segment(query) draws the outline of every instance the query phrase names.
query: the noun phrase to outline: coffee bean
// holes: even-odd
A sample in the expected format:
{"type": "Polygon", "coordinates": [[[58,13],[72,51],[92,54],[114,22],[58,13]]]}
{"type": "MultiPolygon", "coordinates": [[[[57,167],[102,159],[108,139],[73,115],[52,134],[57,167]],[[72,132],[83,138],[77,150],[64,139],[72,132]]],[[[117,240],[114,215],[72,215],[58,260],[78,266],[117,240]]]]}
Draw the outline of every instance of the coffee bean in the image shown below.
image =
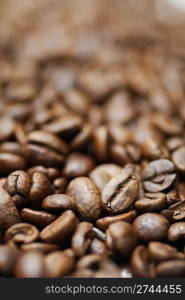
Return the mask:
{"type": "Polygon", "coordinates": [[[22,250],[26,251],[31,250],[35,250],[43,253],[44,254],[45,254],[55,251],[59,249],[59,246],[55,244],[44,243],[38,242],[34,242],[32,243],[26,244],[22,244],[20,248],[22,250]]]}
{"type": "Polygon", "coordinates": [[[92,126],[89,124],[84,124],[79,133],[78,132],[69,144],[69,148],[72,150],[78,150],[83,149],[83,147],[87,145],[92,136],[92,126]]]}
{"type": "Polygon", "coordinates": [[[26,163],[25,160],[21,156],[11,153],[2,153],[4,152],[0,153],[0,174],[3,175],[7,175],[12,172],[16,170],[22,169],[23,171],[26,167],[26,163]]]}
{"type": "Polygon", "coordinates": [[[70,210],[66,210],[65,212],[54,221],[43,229],[41,232],[40,236],[43,241],[49,243],[59,243],[63,241],[69,236],[72,234],[76,227],[78,223],[78,220],[74,213],[70,210]]]}
{"type": "MultiPolygon", "coordinates": [[[[40,165],[42,165],[46,167],[53,167],[60,168],[62,165],[64,161],[64,157],[62,154],[58,154],[58,153],[46,147],[38,145],[30,144],[28,144],[24,146],[23,150],[25,154],[25,156],[28,162],[31,166],[40,165]]],[[[20,169],[20,165],[19,167],[16,167],[16,169],[20,169]]]]}
{"type": "Polygon", "coordinates": [[[108,157],[109,137],[108,128],[102,125],[103,126],[98,127],[94,132],[93,137],[94,145],[94,149],[95,155],[99,161],[106,161],[108,157]]]}
{"type": "Polygon", "coordinates": [[[13,225],[8,228],[5,234],[5,240],[8,245],[16,247],[22,244],[27,244],[31,243],[35,241],[39,238],[39,233],[38,229],[34,226],[30,224],[26,223],[19,223],[14,225],[13,225]]]}
{"type": "Polygon", "coordinates": [[[97,220],[96,222],[96,226],[103,230],[107,229],[108,226],[113,223],[119,221],[124,221],[130,223],[136,218],[137,214],[136,210],[131,210],[128,212],[126,212],[119,215],[112,216],[108,216],[97,220]]]}
{"type": "Polygon", "coordinates": [[[72,248],[77,256],[83,256],[86,252],[90,244],[91,240],[93,236],[93,224],[86,222],[82,222],[78,224],[77,228],[74,233],[72,237],[72,242],[71,240],[72,248]]]}
{"type": "Polygon", "coordinates": [[[177,222],[171,225],[170,226],[168,232],[168,240],[172,242],[178,241],[179,240],[184,239],[185,235],[185,222],[177,222]]]}
{"type": "Polygon", "coordinates": [[[172,216],[173,220],[177,221],[182,220],[185,218],[185,200],[181,201],[178,201],[178,202],[174,204],[169,207],[168,206],[168,211],[169,209],[172,213],[172,216]]]}
{"type": "Polygon", "coordinates": [[[94,167],[94,162],[89,156],[82,154],[78,153],[74,153],[70,155],[69,155],[67,159],[66,163],[63,170],[63,175],[70,179],[81,176],[87,176],[91,171],[94,167]]]}
{"type": "Polygon", "coordinates": [[[148,246],[148,249],[153,260],[157,262],[160,262],[173,259],[183,259],[185,258],[184,254],[180,252],[174,247],[173,247],[170,245],[160,242],[150,242],[148,246]]]}
{"type": "Polygon", "coordinates": [[[161,159],[153,161],[152,162],[148,164],[144,170],[143,176],[144,180],[144,187],[146,191],[151,192],[158,192],[163,191],[170,187],[176,178],[176,174],[172,172],[174,172],[174,167],[173,163],[169,160],[165,159],[161,159]]]}
{"type": "Polygon", "coordinates": [[[73,205],[72,206],[72,201],[71,197],[65,194],[51,194],[43,199],[42,204],[42,208],[47,211],[52,212],[61,212],[67,209],[72,209],[73,205]]]}
{"type": "Polygon", "coordinates": [[[16,207],[10,195],[2,188],[0,188],[0,231],[4,230],[11,226],[12,225],[20,222],[20,217],[16,207]]]}
{"type": "Polygon", "coordinates": [[[166,236],[168,231],[169,223],[167,219],[163,216],[159,214],[155,213],[144,213],[136,218],[133,224],[133,227],[139,239],[146,241],[155,241],[164,239],[166,236]]]}
{"type": "Polygon", "coordinates": [[[73,269],[74,261],[70,256],[66,255],[61,251],[55,251],[53,252],[48,254],[45,258],[45,264],[47,269],[48,277],[54,277],[52,278],[62,277],[67,274],[73,269]]]}
{"type": "Polygon", "coordinates": [[[48,225],[52,222],[57,218],[57,216],[44,211],[39,211],[33,210],[29,208],[25,208],[21,210],[21,217],[23,220],[24,221],[33,224],[39,228],[42,228],[48,225]]]}
{"type": "Polygon", "coordinates": [[[161,262],[161,263],[157,265],[156,269],[156,273],[158,277],[172,277],[170,278],[177,277],[184,277],[185,275],[185,260],[181,260],[175,259],[174,260],[170,260],[165,262],[161,262]]]}
{"type": "Polygon", "coordinates": [[[67,185],[68,182],[66,178],[64,177],[60,177],[56,178],[53,182],[52,189],[53,187],[54,193],[58,194],[65,193],[65,192],[67,185]]]}
{"type": "Polygon", "coordinates": [[[108,212],[113,213],[120,213],[124,211],[130,207],[132,205],[136,198],[139,192],[139,185],[138,180],[134,177],[133,177],[131,172],[126,170],[122,170],[121,174],[117,175],[114,177],[109,181],[108,182],[103,190],[102,195],[102,204],[103,206],[108,212]]]}
{"type": "Polygon", "coordinates": [[[67,193],[72,199],[73,204],[80,216],[87,220],[96,220],[99,216],[101,212],[101,208],[99,191],[98,190],[92,180],[86,177],[80,177],[73,179],[69,184],[69,185],[67,189],[67,193]]]}
{"type": "Polygon", "coordinates": [[[42,199],[51,193],[51,185],[47,176],[46,177],[43,173],[37,172],[35,172],[32,177],[32,185],[29,193],[29,197],[31,202],[31,205],[35,208],[40,206],[42,199]]]}
{"type": "Polygon", "coordinates": [[[135,277],[147,277],[145,278],[155,277],[155,272],[154,265],[151,259],[148,249],[144,246],[140,245],[133,251],[131,258],[131,269],[135,277]]]}
{"type": "Polygon", "coordinates": [[[106,232],[106,242],[109,248],[110,249],[120,254],[121,256],[126,257],[130,256],[130,255],[134,249],[137,245],[138,241],[134,231],[131,225],[128,223],[121,221],[117,221],[109,226],[106,232]]]}
{"type": "Polygon", "coordinates": [[[135,202],[135,208],[143,212],[155,212],[159,211],[165,207],[166,205],[166,195],[163,193],[146,193],[144,198],[139,200],[135,202]]]}
{"type": "Polygon", "coordinates": [[[68,150],[66,145],[65,142],[56,135],[52,133],[42,130],[36,130],[38,131],[33,131],[29,133],[27,137],[28,141],[28,142],[42,145],[50,148],[59,153],[66,154],[68,150]]]}
{"type": "Polygon", "coordinates": [[[21,145],[16,142],[10,142],[6,141],[8,142],[4,142],[0,144],[0,152],[7,153],[11,153],[19,156],[23,155],[22,148],[21,150],[21,145]]]}
{"type": "Polygon", "coordinates": [[[13,248],[6,245],[0,245],[0,275],[3,276],[8,276],[12,275],[14,267],[15,262],[18,256],[19,252],[16,248],[13,248]]]}
{"type": "Polygon", "coordinates": [[[14,272],[15,277],[22,278],[32,278],[47,277],[46,266],[45,267],[44,257],[41,253],[41,252],[35,250],[32,250],[28,251],[22,252],[20,256],[17,260],[15,265],[14,272]]]}
{"type": "Polygon", "coordinates": [[[39,172],[44,174],[51,180],[53,180],[60,176],[61,174],[59,170],[55,168],[47,168],[43,166],[36,166],[32,167],[27,170],[27,173],[31,178],[35,172],[39,172]]]}
{"type": "Polygon", "coordinates": [[[172,157],[174,163],[176,167],[179,171],[184,172],[185,170],[185,147],[183,146],[179,148],[173,152],[172,157]]]}
{"type": "Polygon", "coordinates": [[[108,255],[108,250],[106,244],[102,241],[97,238],[93,238],[90,244],[89,249],[90,253],[93,254],[99,254],[105,257],[106,256],[108,255]]]}
{"type": "Polygon", "coordinates": [[[167,150],[164,146],[160,144],[155,139],[147,138],[142,145],[142,150],[143,156],[147,159],[152,160],[156,160],[162,158],[168,158],[169,155],[167,150]]]}
{"type": "Polygon", "coordinates": [[[22,196],[24,197],[28,197],[29,195],[30,190],[31,186],[31,180],[27,173],[21,170],[20,170],[12,172],[7,178],[6,187],[6,188],[9,194],[12,195],[12,196],[17,194],[22,196]]]}

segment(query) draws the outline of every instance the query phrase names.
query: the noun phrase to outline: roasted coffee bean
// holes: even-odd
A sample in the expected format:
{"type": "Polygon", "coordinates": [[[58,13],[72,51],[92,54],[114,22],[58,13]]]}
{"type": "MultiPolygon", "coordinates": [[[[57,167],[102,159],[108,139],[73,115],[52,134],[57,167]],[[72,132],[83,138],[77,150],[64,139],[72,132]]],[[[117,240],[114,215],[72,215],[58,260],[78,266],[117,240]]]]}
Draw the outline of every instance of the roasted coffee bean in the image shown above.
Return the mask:
{"type": "Polygon", "coordinates": [[[54,251],[59,250],[59,246],[55,244],[44,243],[38,242],[33,242],[35,243],[23,244],[21,245],[20,249],[26,251],[30,250],[34,250],[42,252],[44,254],[46,254],[54,251]]]}
{"type": "Polygon", "coordinates": [[[30,224],[26,223],[19,223],[14,225],[13,225],[7,229],[6,233],[5,234],[5,239],[6,243],[10,246],[14,246],[14,247],[18,246],[22,244],[26,244],[31,243],[35,241],[39,238],[39,233],[38,229],[34,226],[30,224]]]}
{"type": "Polygon", "coordinates": [[[97,238],[93,238],[90,244],[89,248],[89,252],[93,254],[99,254],[105,257],[106,256],[108,255],[108,250],[106,245],[105,242],[102,241],[97,238]]]}
{"type": "Polygon", "coordinates": [[[86,222],[82,222],[78,224],[77,228],[73,234],[71,243],[72,245],[72,249],[73,249],[75,254],[80,257],[84,255],[86,252],[90,244],[91,240],[93,236],[93,224],[86,222]]]}
{"type": "Polygon", "coordinates": [[[174,172],[174,167],[173,163],[169,160],[165,159],[161,159],[153,161],[152,162],[148,164],[144,170],[143,176],[144,180],[144,187],[146,191],[151,192],[158,192],[163,191],[170,187],[176,178],[176,174],[172,172],[174,172]]]}
{"type": "Polygon", "coordinates": [[[183,241],[185,237],[185,222],[177,222],[171,225],[170,226],[168,232],[168,240],[172,242],[174,242],[182,239],[183,241]]]}
{"type": "Polygon", "coordinates": [[[20,222],[20,217],[16,207],[10,195],[2,188],[0,188],[0,231],[4,230],[11,226],[12,225],[20,222]]]}
{"type": "Polygon", "coordinates": [[[108,129],[106,126],[102,125],[102,126],[96,128],[93,135],[94,151],[95,155],[99,161],[106,161],[108,157],[109,147],[109,136],[108,129]]]}
{"type": "Polygon", "coordinates": [[[10,118],[5,117],[1,117],[0,120],[0,142],[5,141],[10,138],[13,134],[14,128],[15,125],[13,120],[10,118]]]}
{"type": "Polygon", "coordinates": [[[119,221],[114,223],[109,226],[106,232],[106,243],[110,250],[114,251],[124,257],[129,257],[132,252],[136,246],[137,246],[138,242],[136,235],[131,225],[128,223],[121,221],[119,221]]]}
{"type": "Polygon", "coordinates": [[[16,170],[20,170],[20,169],[24,170],[26,167],[26,163],[23,157],[20,156],[12,153],[5,153],[1,152],[0,155],[0,174],[3,175],[7,175],[12,172],[16,170]]]}
{"type": "Polygon", "coordinates": [[[73,179],[69,184],[67,189],[67,193],[72,199],[73,204],[77,211],[80,215],[82,217],[86,220],[95,220],[100,216],[101,210],[100,195],[98,190],[92,180],[86,177],[80,177],[73,179]]]}
{"type": "Polygon", "coordinates": [[[35,172],[32,177],[32,185],[29,194],[29,196],[31,204],[34,208],[39,207],[41,203],[43,198],[50,194],[52,191],[50,182],[47,176],[46,177],[43,173],[37,172],[35,172]]]}
{"type": "Polygon", "coordinates": [[[169,150],[170,151],[174,151],[185,144],[184,140],[180,137],[174,136],[176,137],[172,137],[167,140],[167,146],[169,150]]]}
{"type": "Polygon", "coordinates": [[[87,145],[92,136],[92,126],[89,124],[84,124],[80,132],[75,135],[75,136],[69,144],[69,146],[70,150],[74,150],[76,151],[82,149],[83,149],[83,147],[87,145]]]}
{"type": "Polygon", "coordinates": [[[183,146],[174,151],[172,155],[172,159],[176,167],[179,171],[184,172],[185,170],[185,147],[183,146]]]}
{"type": "Polygon", "coordinates": [[[0,144],[0,152],[7,153],[11,153],[19,156],[23,155],[22,148],[21,150],[21,145],[16,142],[4,142],[0,144]]]}
{"type": "Polygon", "coordinates": [[[14,131],[15,139],[20,143],[18,144],[23,145],[27,143],[27,133],[25,128],[22,124],[17,122],[15,125],[14,131]]]}
{"type": "Polygon", "coordinates": [[[129,208],[133,203],[138,195],[139,191],[139,184],[137,179],[133,176],[132,175],[131,169],[127,169],[122,171],[122,172],[111,179],[108,182],[103,190],[102,195],[102,204],[105,209],[106,210],[111,213],[117,214],[122,212],[129,208]]]}
{"type": "Polygon", "coordinates": [[[61,175],[61,173],[58,169],[54,168],[46,168],[43,166],[34,166],[36,167],[32,167],[27,170],[28,175],[31,177],[32,177],[32,176],[35,172],[39,172],[45,174],[50,180],[54,180],[55,179],[61,175]]]}
{"type": "Polygon", "coordinates": [[[173,247],[170,245],[160,242],[150,242],[148,246],[148,249],[151,256],[153,260],[157,262],[161,262],[166,260],[177,259],[183,259],[185,258],[184,254],[180,252],[174,247],[173,247]]]}
{"type": "Polygon", "coordinates": [[[30,178],[27,174],[27,173],[21,170],[17,170],[19,171],[15,171],[10,174],[7,179],[6,186],[7,192],[12,196],[17,194],[22,196],[24,197],[28,197],[31,187],[31,186],[32,183],[30,178]]]}
{"type": "Polygon", "coordinates": [[[52,212],[61,212],[67,209],[71,209],[73,208],[72,201],[71,197],[65,194],[51,194],[43,199],[42,204],[42,208],[47,211],[52,212]]]}
{"type": "Polygon", "coordinates": [[[102,256],[97,254],[90,254],[86,255],[79,259],[76,265],[77,269],[89,269],[93,271],[93,270],[95,271],[99,269],[101,265],[102,260],[102,256]]]}
{"type": "Polygon", "coordinates": [[[155,277],[155,272],[154,265],[151,259],[150,254],[148,250],[145,246],[139,245],[133,252],[131,258],[131,268],[132,272],[135,277],[147,277],[145,278],[155,277]]]}
{"type": "Polygon", "coordinates": [[[68,182],[66,178],[64,177],[60,177],[56,178],[53,182],[53,183],[52,187],[55,193],[58,194],[65,193],[66,188],[67,186],[67,182],[68,182]]]}
{"type": "MultiPolygon", "coordinates": [[[[27,161],[31,166],[42,165],[45,167],[53,167],[60,168],[63,164],[64,160],[64,156],[62,154],[58,154],[58,153],[46,147],[38,145],[32,144],[31,143],[26,145],[23,148],[27,161]]],[[[16,167],[16,169],[20,169],[20,165],[19,167],[16,167]]]]}
{"type": "Polygon", "coordinates": [[[34,278],[47,277],[46,267],[43,254],[41,252],[34,250],[29,250],[31,251],[26,251],[22,252],[20,256],[17,260],[15,265],[14,272],[15,277],[22,278],[34,278]]]}
{"type": "Polygon", "coordinates": [[[179,182],[181,183],[177,184],[177,193],[180,200],[184,200],[185,198],[185,182],[179,182]]]}
{"type": "Polygon", "coordinates": [[[144,213],[136,218],[133,224],[133,227],[139,239],[146,241],[155,241],[164,239],[167,235],[169,224],[168,220],[163,216],[159,214],[155,213],[144,213]]]}
{"type": "Polygon", "coordinates": [[[140,160],[141,156],[141,152],[137,145],[132,144],[128,144],[124,146],[117,144],[112,144],[111,148],[110,149],[110,155],[113,162],[119,164],[119,165],[123,165],[126,163],[134,162],[138,162],[140,160]]]}
{"type": "Polygon", "coordinates": [[[81,118],[75,115],[66,115],[64,116],[59,118],[54,120],[54,121],[44,125],[43,128],[43,129],[48,131],[52,133],[59,134],[63,136],[66,135],[73,135],[73,134],[78,132],[80,129],[82,125],[82,121],[81,118]]]}
{"type": "Polygon", "coordinates": [[[72,234],[76,227],[78,223],[78,220],[74,213],[70,210],[66,210],[65,212],[54,221],[43,229],[41,232],[40,236],[41,238],[44,242],[53,243],[59,243],[63,241],[69,236],[72,234]]]}
{"type": "Polygon", "coordinates": [[[27,137],[28,141],[28,142],[42,145],[50,148],[57,152],[64,154],[66,154],[68,150],[66,145],[65,142],[56,135],[52,133],[42,130],[36,130],[38,131],[33,131],[29,133],[27,137]]]}
{"type": "Polygon", "coordinates": [[[109,130],[110,136],[113,141],[116,145],[124,145],[135,142],[134,141],[134,137],[131,131],[131,130],[128,129],[128,127],[121,125],[118,123],[110,123],[109,126],[109,130]]]}
{"type": "Polygon", "coordinates": [[[46,256],[45,259],[45,264],[47,269],[48,277],[52,277],[56,278],[57,277],[61,277],[69,273],[73,268],[74,262],[73,258],[65,254],[61,251],[54,251],[46,256]]]}
{"type": "Polygon", "coordinates": [[[168,158],[169,155],[167,149],[163,146],[161,145],[156,141],[153,139],[149,138],[147,139],[146,139],[142,145],[142,153],[145,158],[149,160],[156,160],[162,158],[168,158]]]}
{"type": "Polygon", "coordinates": [[[161,262],[161,263],[157,265],[156,269],[156,273],[158,277],[178,277],[184,277],[185,275],[185,260],[181,260],[175,259],[174,260],[164,261],[166,262],[161,262]]]}
{"type": "Polygon", "coordinates": [[[70,179],[81,176],[87,176],[95,166],[94,161],[90,158],[92,157],[82,154],[78,153],[74,153],[67,157],[66,163],[63,170],[63,175],[70,179]]]}
{"type": "Polygon", "coordinates": [[[135,202],[135,206],[139,211],[146,212],[155,212],[159,211],[165,207],[166,205],[166,195],[163,193],[146,193],[144,198],[139,200],[135,202]]]}
{"type": "Polygon", "coordinates": [[[16,248],[13,248],[6,245],[0,245],[0,275],[3,276],[8,276],[12,275],[14,267],[15,262],[18,256],[19,252],[16,248]]]}
{"type": "Polygon", "coordinates": [[[100,191],[102,191],[106,184],[110,179],[118,174],[122,171],[122,168],[119,166],[115,164],[103,164],[99,166],[98,166],[90,173],[90,177],[94,182],[96,186],[97,186],[100,191]]]}
{"type": "Polygon", "coordinates": [[[136,218],[137,214],[136,210],[130,210],[130,211],[123,213],[119,215],[112,216],[108,216],[97,220],[96,222],[96,226],[100,228],[101,230],[105,230],[111,224],[118,221],[124,221],[130,223],[132,223],[135,218],[136,218]]]}
{"type": "Polygon", "coordinates": [[[185,218],[185,200],[181,201],[178,201],[178,202],[174,204],[169,207],[168,206],[168,210],[171,210],[172,212],[172,216],[173,220],[177,221],[181,220],[185,218]]]}
{"type": "Polygon", "coordinates": [[[57,216],[47,212],[43,211],[39,211],[33,210],[29,208],[25,208],[21,210],[21,217],[23,221],[33,224],[39,228],[42,228],[48,225],[55,220],[57,216]]]}
{"type": "Polygon", "coordinates": [[[169,118],[163,114],[161,114],[157,113],[159,114],[154,114],[152,117],[152,121],[155,125],[156,126],[163,132],[168,135],[177,135],[181,134],[183,130],[183,126],[181,120],[180,120],[169,118]]]}

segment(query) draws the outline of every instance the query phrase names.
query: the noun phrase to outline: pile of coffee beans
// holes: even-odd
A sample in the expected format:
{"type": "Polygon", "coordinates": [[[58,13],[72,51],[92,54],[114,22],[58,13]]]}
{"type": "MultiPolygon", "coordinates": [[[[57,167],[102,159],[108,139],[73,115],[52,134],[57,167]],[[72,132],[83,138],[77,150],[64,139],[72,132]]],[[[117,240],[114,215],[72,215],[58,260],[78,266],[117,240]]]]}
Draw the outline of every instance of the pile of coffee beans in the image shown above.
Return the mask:
{"type": "MultiPolygon", "coordinates": [[[[63,52],[56,52],[41,40],[41,49],[50,48],[42,54],[38,44],[34,49],[32,43],[26,45],[34,57],[22,53],[20,47],[12,45],[6,49],[0,50],[0,246],[0,277],[123,277],[185,277],[185,73],[185,59],[172,53],[160,43],[147,39],[119,41],[111,34],[93,46],[94,51],[79,38],[78,44],[63,52]]],[[[63,40],[64,49],[67,42],[63,40]]],[[[86,41],[88,45],[88,35],[86,41]]]]}

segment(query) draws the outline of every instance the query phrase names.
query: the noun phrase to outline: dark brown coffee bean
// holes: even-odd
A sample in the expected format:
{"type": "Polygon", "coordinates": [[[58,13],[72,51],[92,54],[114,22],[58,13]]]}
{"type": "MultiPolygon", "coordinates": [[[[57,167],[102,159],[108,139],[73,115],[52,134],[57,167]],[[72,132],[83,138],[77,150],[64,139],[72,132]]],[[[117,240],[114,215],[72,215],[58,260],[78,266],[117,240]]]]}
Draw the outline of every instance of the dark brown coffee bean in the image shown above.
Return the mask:
{"type": "Polygon", "coordinates": [[[137,245],[138,241],[136,237],[135,233],[131,225],[128,223],[121,221],[119,221],[114,223],[109,226],[106,232],[106,243],[110,250],[114,251],[124,257],[129,257],[132,252],[137,245]]]}
{"type": "Polygon", "coordinates": [[[16,207],[10,195],[2,188],[0,188],[0,231],[4,230],[11,226],[12,225],[20,222],[20,217],[16,207]]]}
{"type": "Polygon", "coordinates": [[[133,227],[139,239],[146,241],[155,241],[164,239],[166,236],[168,231],[169,223],[167,219],[163,216],[159,214],[155,213],[144,213],[136,218],[133,224],[133,227]]]}
{"type": "Polygon", "coordinates": [[[7,175],[12,172],[16,170],[20,170],[20,169],[24,170],[26,168],[26,164],[25,160],[21,156],[11,153],[0,153],[0,174],[5,175],[7,175]]]}
{"type": "Polygon", "coordinates": [[[92,158],[91,157],[84,154],[76,153],[72,153],[74,154],[69,155],[66,161],[63,171],[63,175],[70,179],[81,176],[86,176],[91,172],[95,165],[95,164],[92,158]]]}
{"type": "Polygon", "coordinates": [[[10,227],[8,229],[5,234],[5,240],[8,245],[16,247],[22,244],[26,244],[31,243],[35,241],[39,238],[39,233],[38,229],[34,226],[30,224],[26,223],[20,223],[13,225],[10,227]]]}
{"type": "Polygon", "coordinates": [[[56,135],[52,133],[42,130],[36,130],[38,131],[33,131],[29,133],[27,137],[28,141],[28,142],[33,143],[39,144],[50,148],[57,152],[64,154],[66,154],[68,150],[66,145],[65,142],[56,135]]]}
{"type": "Polygon", "coordinates": [[[160,159],[158,160],[152,161],[152,162],[148,164],[144,170],[143,176],[144,180],[144,187],[146,191],[151,192],[158,192],[163,191],[170,187],[176,178],[176,174],[172,173],[174,172],[174,167],[173,163],[169,160],[165,159],[160,159]]]}
{"type": "Polygon", "coordinates": [[[101,212],[101,208],[100,197],[99,192],[92,180],[86,177],[80,177],[73,179],[69,184],[67,190],[67,194],[72,197],[73,204],[76,209],[80,215],[82,217],[86,220],[96,220],[99,216],[101,212]]]}
{"type": "Polygon", "coordinates": [[[32,206],[36,208],[37,207],[39,207],[43,198],[44,198],[52,192],[51,185],[49,180],[47,176],[43,175],[45,174],[39,172],[35,172],[32,177],[32,185],[30,191],[29,196],[31,203],[32,206]]]}
{"type": "Polygon", "coordinates": [[[138,180],[134,177],[132,175],[132,171],[128,169],[124,169],[121,173],[110,179],[103,190],[102,195],[102,202],[103,206],[108,212],[113,213],[120,213],[124,211],[133,204],[139,192],[139,185],[138,180]]]}
{"type": "Polygon", "coordinates": [[[77,228],[74,233],[72,237],[71,246],[72,244],[72,249],[73,249],[76,256],[83,256],[86,252],[90,244],[91,240],[93,236],[93,224],[86,222],[82,222],[78,224],[77,228]]]}
{"type": "Polygon", "coordinates": [[[130,211],[123,213],[119,215],[113,216],[108,216],[97,220],[96,222],[96,226],[100,228],[101,230],[105,230],[111,224],[118,221],[124,221],[130,223],[132,223],[135,218],[136,218],[137,214],[136,210],[130,210],[130,211]]]}
{"type": "Polygon", "coordinates": [[[38,227],[38,228],[42,228],[48,225],[55,220],[57,216],[47,212],[43,211],[39,211],[33,210],[29,208],[25,208],[21,210],[21,217],[23,220],[24,221],[32,224],[38,227]]]}
{"type": "Polygon", "coordinates": [[[119,166],[115,164],[103,164],[101,165],[96,167],[90,174],[90,178],[93,180],[95,184],[101,192],[103,190],[107,182],[113,177],[119,174],[122,170],[123,169],[119,166]]]}
{"type": "Polygon", "coordinates": [[[170,226],[168,232],[168,240],[172,242],[175,242],[182,239],[183,241],[185,237],[185,222],[177,222],[171,225],[170,226]]]}
{"type": "Polygon", "coordinates": [[[52,212],[61,212],[67,209],[71,209],[73,208],[72,201],[71,197],[65,194],[53,194],[44,198],[42,202],[42,208],[47,211],[52,212]]]}
{"type": "Polygon", "coordinates": [[[183,146],[179,148],[173,152],[172,157],[174,163],[177,169],[182,172],[185,172],[185,147],[183,146]]]}
{"type": "Polygon", "coordinates": [[[53,182],[53,183],[52,187],[55,193],[58,194],[65,193],[65,192],[67,185],[68,182],[66,178],[64,177],[60,177],[56,178],[53,182]]]}
{"type": "Polygon", "coordinates": [[[89,124],[84,124],[84,126],[82,127],[80,132],[76,134],[76,135],[69,144],[69,148],[72,150],[79,150],[81,149],[88,143],[92,136],[92,126],[89,124]]]}
{"type": "Polygon", "coordinates": [[[63,241],[69,236],[72,234],[76,227],[78,223],[78,220],[74,213],[70,210],[66,210],[65,212],[54,221],[42,230],[40,235],[41,239],[45,242],[52,243],[59,243],[63,241]]]}
{"type": "Polygon", "coordinates": [[[24,197],[28,197],[31,186],[31,180],[27,173],[21,170],[20,170],[12,172],[9,176],[8,176],[6,184],[6,188],[9,194],[12,195],[12,196],[17,194],[22,196],[24,197]]]}
{"type": "Polygon", "coordinates": [[[36,278],[45,277],[47,276],[45,263],[43,254],[40,252],[35,250],[32,250],[28,251],[22,252],[20,256],[17,260],[15,265],[14,272],[15,277],[24,278],[36,278]]]}
{"type": "Polygon", "coordinates": [[[47,269],[48,277],[54,277],[52,278],[62,277],[70,272],[73,268],[74,262],[73,258],[65,254],[61,251],[56,251],[49,254],[45,257],[45,264],[47,269]]]}
{"type": "MultiPolygon", "coordinates": [[[[28,162],[31,166],[40,165],[42,165],[46,167],[53,167],[60,168],[62,165],[64,161],[64,156],[46,147],[38,145],[30,144],[28,144],[24,146],[23,150],[25,154],[26,158],[28,162]]],[[[16,168],[16,169],[20,169],[20,166],[16,168]]]]}
{"type": "Polygon", "coordinates": [[[33,242],[35,243],[23,244],[21,245],[20,249],[25,251],[32,250],[40,251],[41,253],[46,254],[54,251],[59,250],[59,246],[54,244],[45,243],[37,242],[33,242]]]}
{"type": "Polygon", "coordinates": [[[89,249],[90,253],[95,254],[99,254],[105,257],[106,256],[108,255],[108,250],[106,245],[105,242],[102,241],[97,238],[93,238],[90,244],[89,249]]]}
{"type": "Polygon", "coordinates": [[[39,172],[45,174],[50,180],[54,180],[55,179],[61,175],[61,173],[58,169],[54,168],[46,168],[43,166],[36,166],[32,167],[27,170],[27,173],[31,178],[32,176],[35,172],[39,172]]]}
{"type": "Polygon", "coordinates": [[[131,258],[131,268],[132,272],[135,277],[147,277],[145,278],[155,277],[154,265],[151,260],[151,258],[149,252],[147,248],[141,245],[140,244],[133,252],[131,258]]]}
{"type": "Polygon", "coordinates": [[[19,252],[16,248],[13,248],[6,245],[0,245],[0,275],[6,276],[10,275],[8,276],[12,275],[14,267],[15,262],[18,256],[19,252]]]}
{"type": "Polygon", "coordinates": [[[150,242],[148,246],[148,249],[153,260],[157,262],[161,262],[166,260],[177,259],[184,259],[185,257],[183,253],[179,252],[176,248],[164,243],[158,242],[150,242]]]}
{"type": "Polygon", "coordinates": [[[185,260],[181,260],[175,259],[176,260],[171,260],[163,262],[157,265],[156,269],[156,273],[158,277],[167,277],[165,278],[172,277],[184,277],[185,275],[185,260]]]}
{"type": "Polygon", "coordinates": [[[159,211],[165,207],[166,203],[166,195],[163,193],[146,193],[144,198],[139,200],[135,202],[135,205],[136,209],[137,209],[144,212],[155,212],[159,211]]]}
{"type": "Polygon", "coordinates": [[[94,149],[95,156],[96,156],[99,161],[106,161],[108,157],[109,143],[109,136],[108,129],[106,126],[102,125],[102,126],[96,128],[93,135],[94,149]]]}

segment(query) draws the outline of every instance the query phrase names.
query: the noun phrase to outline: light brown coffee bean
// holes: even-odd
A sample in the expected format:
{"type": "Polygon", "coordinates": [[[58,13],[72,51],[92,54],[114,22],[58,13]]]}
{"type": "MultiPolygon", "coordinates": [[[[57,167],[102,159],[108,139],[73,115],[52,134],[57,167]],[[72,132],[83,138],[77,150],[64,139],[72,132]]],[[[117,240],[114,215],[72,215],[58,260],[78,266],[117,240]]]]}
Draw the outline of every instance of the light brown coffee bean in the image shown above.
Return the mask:
{"type": "Polygon", "coordinates": [[[96,222],[96,226],[100,228],[101,230],[105,230],[111,224],[118,221],[124,221],[130,223],[132,223],[135,218],[136,218],[137,214],[136,210],[131,210],[129,211],[118,215],[112,216],[108,216],[97,220],[96,222]]]}

